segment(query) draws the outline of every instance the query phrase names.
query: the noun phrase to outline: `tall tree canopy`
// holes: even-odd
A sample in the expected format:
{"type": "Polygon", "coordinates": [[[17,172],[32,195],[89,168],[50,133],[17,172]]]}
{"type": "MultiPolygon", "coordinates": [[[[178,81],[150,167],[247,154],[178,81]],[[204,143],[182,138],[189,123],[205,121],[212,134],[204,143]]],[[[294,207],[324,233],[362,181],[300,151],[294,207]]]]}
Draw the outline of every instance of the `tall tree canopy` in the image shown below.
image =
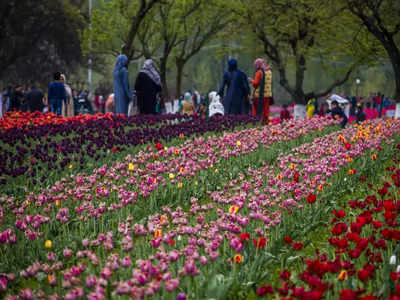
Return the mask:
{"type": "Polygon", "coordinates": [[[282,86],[292,97],[296,104],[305,104],[307,99],[327,95],[336,87],[347,81],[351,73],[369,54],[369,50],[364,47],[364,41],[359,38],[353,30],[355,26],[339,5],[335,5],[334,1],[304,0],[295,1],[285,0],[241,0],[235,2],[240,28],[249,28],[253,34],[263,46],[263,51],[272,63],[279,77],[279,81],[282,86]],[[308,60],[313,58],[344,61],[346,57],[351,57],[354,61],[340,70],[343,75],[328,86],[318,91],[304,91],[304,84],[308,60]],[[295,73],[295,79],[292,83],[288,78],[287,71],[289,66],[293,66],[295,73]]]}
{"type": "Polygon", "coordinates": [[[351,13],[358,18],[368,31],[379,41],[386,52],[392,65],[395,77],[395,99],[400,103],[400,17],[400,1],[396,0],[345,0],[345,4],[351,13]]]}
{"type": "Polygon", "coordinates": [[[50,79],[50,75],[56,70],[71,72],[78,66],[82,59],[79,36],[79,30],[83,29],[85,23],[78,7],[70,4],[68,0],[45,0],[41,1],[25,0],[0,1],[0,80],[10,83],[35,81],[44,83],[50,79]]]}

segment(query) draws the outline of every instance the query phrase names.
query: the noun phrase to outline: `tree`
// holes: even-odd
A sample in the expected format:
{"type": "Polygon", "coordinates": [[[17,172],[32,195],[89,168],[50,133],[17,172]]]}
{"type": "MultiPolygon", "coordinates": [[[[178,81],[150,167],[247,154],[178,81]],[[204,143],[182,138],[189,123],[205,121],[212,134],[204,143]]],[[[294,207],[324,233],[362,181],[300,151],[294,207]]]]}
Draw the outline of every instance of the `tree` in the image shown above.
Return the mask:
{"type": "Polygon", "coordinates": [[[399,17],[400,13],[400,2],[397,0],[345,0],[347,7],[351,13],[359,19],[365,27],[381,44],[385,50],[389,58],[393,68],[395,80],[395,93],[394,97],[400,104],[400,21],[399,17]]]}
{"type": "Polygon", "coordinates": [[[219,2],[214,0],[201,3],[194,3],[199,7],[191,14],[190,18],[186,17],[182,18],[182,32],[179,45],[178,43],[175,53],[175,63],[177,72],[176,77],[176,97],[181,96],[181,91],[183,72],[185,65],[190,59],[201,51],[204,46],[208,43],[223,29],[231,22],[231,17],[232,12],[219,2]]]}
{"type": "Polygon", "coordinates": [[[22,1],[18,0],[9,0],[0,2],[0,40],[0,79],[5,78],[9,81],[27,81],[48,82],[50,75],[56,70],[72,72],[79,64],[82,58],[78,31],[82,29],[85,24],[78,8],[72,5],[66,0],[46,0],[38,2],[31,0],[22,1]]]}
{"type": "Polygon", "coordinates": [[[353,44],[362,42],[346,27],[352,25],[339,7],[333,4],[328,5],[322,1],[314,0],[301,0],[297,1],[283,0],[269,0],[265,1],[257,0],[250,1],[240,0],[240,6],[235,8],[238,15],[241,19],[240,26],[248,24],[253,35],[261,42],[264,52],[272,63],[279,75],[279,83],[292,97],[296,104],[304,105],[309,98],[321,97],[328,94],[336,87],[340,86],[348,80],[352,72],[363,60],[365,53],[355,55],[353,44]],[[308,60],[313,57],[332,60],[332,59],[341,60],[346,56],[358,57],[353,63],[341,69],[343,75],[321,91],[304,91],[304,83],[308,60]],[[288,80],[287,69],[290,62],[294,65],[295,73],[295,79],[293,83],[288,80]],[[342,43],[337,43],[339,38],[342,43]]]}
{"type": "Polygon", "coordinates": [[[108,54],[117,55],[122,52],[127,55],[129,62],[137,56],[137,48],[133,45],[141,24],[147,15],[157,3],[163,2],[160,0],[142,0],[138,1],[126,0],[98,0],[98,6],[93,11],[90,20],[91,25],[82,33],[82,46],[85,56],[89,53],[92,55],[101,55],[108,54]]]}

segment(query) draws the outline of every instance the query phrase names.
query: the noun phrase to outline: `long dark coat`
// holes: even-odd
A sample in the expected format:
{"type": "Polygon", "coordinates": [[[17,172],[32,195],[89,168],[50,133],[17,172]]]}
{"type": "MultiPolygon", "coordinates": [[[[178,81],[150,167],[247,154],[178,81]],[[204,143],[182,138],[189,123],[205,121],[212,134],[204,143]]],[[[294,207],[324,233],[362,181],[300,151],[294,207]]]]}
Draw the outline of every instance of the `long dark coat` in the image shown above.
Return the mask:
{"type": "Polygon", "coordinates": [[[237,61],[234,59],[230,59],[228,63],[228,71],[224,74],[222,83],[219,91],[219,95],[223,98],[223,103],[225,111],[225,114],[235,114],[235,115],[248,113],[249,106],[247,102],[248,96],[250,93],[250,89],[247,77],[244,73],[237,68],[237,61]],[[226,95],[224,97],[225,87],[227,87],[226,95]]]}
{"type": "Polygon", "coordinates": [[[157,94],[161,92],[161,87],[154,82],[146,73],[140,72],[136,80],[135,84],[135,88],[137,99],[138,108],[140,114],[156,114],[156,108],[157,94]]]}

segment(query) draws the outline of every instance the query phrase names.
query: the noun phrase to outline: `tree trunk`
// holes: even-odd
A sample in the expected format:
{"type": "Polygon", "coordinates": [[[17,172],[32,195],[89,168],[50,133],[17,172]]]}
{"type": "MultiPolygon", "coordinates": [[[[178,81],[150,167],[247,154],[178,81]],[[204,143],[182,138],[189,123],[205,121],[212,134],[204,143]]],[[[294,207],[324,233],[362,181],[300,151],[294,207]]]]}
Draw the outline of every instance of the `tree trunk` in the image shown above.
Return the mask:
{"type": "Polygon", "coordinates": [[[400,103],[400,53],[396,54],[398,55],[394,55],[397,57],[390,57],[395,77],[395,91],[394,98],[397,103],[400,103]]]}
{"type": "Polygon", "coordinates": [[[183,73],[184,68],[186,61],[182,60],[183,59],[176,58],[176,66],[177,70],[176,81],[176,97],[179,98],[181,94],[182,85],[183,73]]]}
{"type": "Polygon", "coordinates": [[[162,93],[165,98],[168,98],[169,96],[168,86],[167,79],[167,58],[161,58],[160,63],[160,75],[162,86],[162,93]]]}

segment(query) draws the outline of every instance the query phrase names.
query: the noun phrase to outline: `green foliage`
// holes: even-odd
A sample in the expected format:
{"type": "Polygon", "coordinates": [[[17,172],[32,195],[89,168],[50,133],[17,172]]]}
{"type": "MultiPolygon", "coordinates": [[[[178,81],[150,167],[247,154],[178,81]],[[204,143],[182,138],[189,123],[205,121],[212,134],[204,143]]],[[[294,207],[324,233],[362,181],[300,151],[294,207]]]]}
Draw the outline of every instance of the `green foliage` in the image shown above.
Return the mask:
{"type": "Polygon", "coordinates": [[[47,83],[51,78],[51,74],[57,69],[63,72],[73,72],[82,61],[78,32],[86,24],[79,8],[73,5],[67,0],[60,0],[30,1],[21,1],[12,0],[1,2],[0,7],[1,14],[0,25],[2,29],[0,35],[0,82],[3,78],[8,83],[15,83],[25,81],[29,82],[36,81],[40,84],[47,83]]]}

